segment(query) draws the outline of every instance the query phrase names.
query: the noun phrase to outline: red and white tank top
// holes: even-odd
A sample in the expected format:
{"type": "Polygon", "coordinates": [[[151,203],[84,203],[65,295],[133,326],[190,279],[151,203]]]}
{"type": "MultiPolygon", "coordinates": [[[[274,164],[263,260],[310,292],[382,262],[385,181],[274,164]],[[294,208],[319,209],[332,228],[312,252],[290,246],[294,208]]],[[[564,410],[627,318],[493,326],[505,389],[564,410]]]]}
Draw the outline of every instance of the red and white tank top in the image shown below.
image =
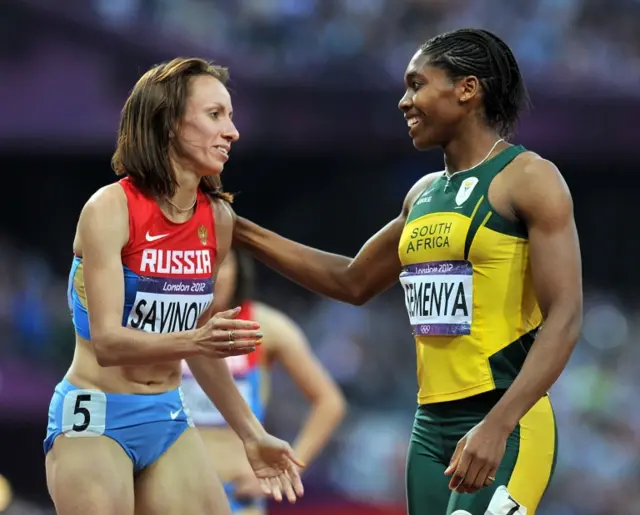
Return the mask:
{"type": "Polygon", "coordinates": [[[129,217],[129,239],[122,251],[122,261],[125,273],[125,305],[123,325],[153,333],[166,333],[194,329],[202,314],[209,308],[213,300],[213,271],[217,253],[214,215],[210,200],[203,192],[198,191],[194,214],[189,220],[183,223],[175,223],[167,219],[155,201],[141,193],[128,177],[119,181],[124,190],[128,201],[129,217]]]}

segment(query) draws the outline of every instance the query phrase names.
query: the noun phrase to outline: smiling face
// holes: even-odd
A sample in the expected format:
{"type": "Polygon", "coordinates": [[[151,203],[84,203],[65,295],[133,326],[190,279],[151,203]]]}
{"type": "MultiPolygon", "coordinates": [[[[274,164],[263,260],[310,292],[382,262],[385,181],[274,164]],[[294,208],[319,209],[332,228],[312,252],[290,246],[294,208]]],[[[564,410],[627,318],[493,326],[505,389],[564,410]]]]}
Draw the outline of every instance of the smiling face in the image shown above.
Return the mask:
{"type": "Polygon", "coordinates": [[[410,61],[405,73],[405,81],[406,91],[399,103],[399,109],[403,112],[409,127],[409,134],[417,150],[425,150],[438,146],[442,146],[453,138],[453,136],[472,110],[472,99],[477,95],[479,85],[476,77],[470,76],[452,80],[443,69],[429,64],[429,56],[418,51],[410,61]]]}
{"type": "Polygon", "coordinates": [[[172,147],[174,151],[174,160],[183,168],[192,170],[199,176],[219,175],[228,159],[232,143],[238,140],[239,134],[232,120],[233,114],[231,99],[227,89],[217,78],[207,75],[200,75],[191,79],[189,83],[189,91],[183,115],[176,132],[175,143],[172,147]]]}
{"type": "Polygon", "coordinates": [[[200,184],[205,190],[212,193],[221,191],[220,174],[228,157],[231,144],[240,137],[232,119],[232,106],[229,93],[225,85],[229,77],[227,69],[202,59],[193,57],[175,59],[152,67],[140,77],[126,101],[121,114],[117,147],[112,159],[112,166],[118,175],[128,175],[136,186],[145,194],[158,198],[172,198],[179,183],[175,174],[186,172],[201,179],[200,184]]]}

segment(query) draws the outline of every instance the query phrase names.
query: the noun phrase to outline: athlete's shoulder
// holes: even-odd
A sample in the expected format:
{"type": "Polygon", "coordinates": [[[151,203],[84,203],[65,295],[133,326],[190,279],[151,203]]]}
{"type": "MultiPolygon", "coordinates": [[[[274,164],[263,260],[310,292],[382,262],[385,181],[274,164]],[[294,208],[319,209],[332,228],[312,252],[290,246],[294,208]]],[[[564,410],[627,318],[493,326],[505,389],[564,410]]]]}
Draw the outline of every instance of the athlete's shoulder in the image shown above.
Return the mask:
{"type": "Polygon", "coordinates": [[[96,191],[87,201],[82,209],[81,218],[90,218],[104,216],[107,212],[111,218],[117,218],[121,215],[126,215],[128,207],[127,200],[124,190],[120,187],[118,183],[114,183],[103,187],[96,191]]]}
{"type": "Polygon", "coordinates": [[[505,171],[512,176],[521,180],[537,180],[545,178],[561,177],[561,174],[557,166],[551,161],[532,151],[527,150],[517,155],[513,160],[512,166],[507,167],[505,171]]]}
{"type": "Polygon", "coordinates": [[[445,173],[444,171],[438,171],[426,175],[419,179],[411,188],[407,194],[403,206],[403,213],[406,217],[411,209],[411,208],[418,198],[431,184],[445,173]]]}
{"type": "Polygon", "coordinates": [[[215,198],[208,197],[211,209],[215,217],[217,223],[227,224],[232,227],[235,222],[235,213],[229,203],[223,199],[215,198]]]}
{"type": "Polygon", "coordinates": [[[546,159],[534,152],[526,151],[519,155],[514,159],[512,167],[508,167],[505,171],[511,180],[511,184],[515,189],[519,189],[523,193],[534,193],[540,191],[547,191],[550,189],[558,188],[569,191],[567,186],[559,169],[552,161],[546,159]],[[532,190],[528,189],[531,186],[532,190]]]}
{"type": "Polygon", "coordinates": [[[524,152],[514,160],[514,166],[509,172],[509,187],[513,205],[516,211],[526,218],[559,212],[569,213],[573,208],[571,196],[568,186],[559,169],[552,161],[548,160],[533,152],[524,152]]]}
{"type": "Polygon", "coordinates": [[[85,246],[90,241],[100,241],[105,244],[122,246],[127,242],[129,232],[127,199],[122,189],[115,183],[101,188],[92,195],[85,204],[81,212],[77,228],[77,236],[73,247],[80,248],[80,239],[85,246]]]}

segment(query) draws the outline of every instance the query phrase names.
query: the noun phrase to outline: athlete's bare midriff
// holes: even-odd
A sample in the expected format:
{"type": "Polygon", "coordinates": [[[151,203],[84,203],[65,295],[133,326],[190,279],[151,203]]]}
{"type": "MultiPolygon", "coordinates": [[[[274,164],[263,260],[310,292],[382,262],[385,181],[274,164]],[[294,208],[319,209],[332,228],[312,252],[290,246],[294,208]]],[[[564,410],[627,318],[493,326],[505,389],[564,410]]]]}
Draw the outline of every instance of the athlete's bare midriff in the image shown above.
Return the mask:
{"type": "Polygon", "coordinates": [[[66,377],[74,386],[87,389],[95,389],[109,393],[152,394],[163,393],[179,387],[181,383],[181,366],[179,361],[142,366],[119,366],[103,367],[98,363],[90,341],[76,335],[76,344],[73,360],[66,377]]]}
{"type": "MultiPolygon", "coordinates": [[[[181,386],[181,365],[179,361],[148,365],[130,366],[116,366],[104,367],[99,364],[94,353],[92,343],[76,334],[76,342],[74,356],[66,377],[74,386],[86,389],[95,389],[107,393],[140,394],[155,394],[167,392],[181,386]]],[[[82,247],[77,235],[74,244],[74,254],[80,257],[82,256],[82,247]]]]}
{"type": "Polygon", "coordinates": [[[218,475],[223,483],[231,481],[236,479],[240,476],[246,474],[253,474],[252,470],[248,462],[242,442],[235,432],[227,426],[220,427],[199,427],[198,429],[207,450],[208,455],[211,459],[218,475]]]}

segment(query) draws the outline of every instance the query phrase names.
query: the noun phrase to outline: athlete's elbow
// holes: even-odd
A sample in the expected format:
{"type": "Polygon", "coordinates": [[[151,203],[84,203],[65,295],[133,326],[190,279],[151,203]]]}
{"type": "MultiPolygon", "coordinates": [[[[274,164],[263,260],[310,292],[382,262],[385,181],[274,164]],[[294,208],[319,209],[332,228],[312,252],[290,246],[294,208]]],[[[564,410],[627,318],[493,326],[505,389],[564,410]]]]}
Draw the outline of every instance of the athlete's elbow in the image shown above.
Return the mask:
{"type": "Polygon", "coordinates": [[[356,306],[361,306],[365,304],[374,297],[374,294],[367,289],[365,285],[356,281],[348,281],[345,290],[346,293],[345,298],[341,299],[343,301],[356,306]]]}
{"type": "Polygon", "coordinates": [[[362,306],[368,302],[371,298],[371,296],[367,294],[367,292],[356,290],[351,292],[350,292],[349,296],[346,302],[355,306],[362,306]]]}
{"type": "Polygon", "coordinates": [[[107,352],[100,346],[94,345],[94,351],[97,363],[101,367],[110,367],[118,365],[117,361],[107,352]]]}
{"type": "Polygon", "coordinates": [[[566,316],[565,329],[568,341],[573,348],[577,343],[581,332],[582,326],[582,306],[580,305],[572,309],[566,316]]]}
{"type": "Polygon", "coordinates": [[[555,318],[556,323],[554,325],[557,329],[563,343],[571,352],[577,343],[581,332],[582,324],[582,305],[578,302],[566,303],[561,309],[555,310],[555,317],[552,310],[545,324],[555,318]]]}
{"type": "Polygon", "coordinates": [[[312,290],[334,300],[348,304],[360,306],[366,303],[370,297],[364,294],[357,285],[352,285],[345,281],[333,281],[335,282],[323,284],[322,290],[320,288],[312,290]]]}
{"type": "Polygon", "coordinates": [[[351,267],[352,260],[342,260],[323,270],[323,274],[317,278],[317,287],[313,290],[335,300],[353,305],[360,306],[366,303],[373,296],[366,289],[364,282],[354,271],[351,267]]]}
{"type": "Polygon", "coordinates": [[[317,409],[323,413],[323,419],[336,427],[344,418],[347,412],[347,403],[345,398],[339,389],[336,387],[334,388],[326,388],[323,392],[316,400],[315,404],[317,409]]]}
{"type": "Polygon", "coordinates": [[[345,417],[347,413],[348,406],[346,400],[342,394],[338,393],[331,401],[331,412],[335,421],[336,425],[340,423],[345,417]]]}
{"type": "Polygon", "coordinates": [[[366,276],[354,269],[347,267],[340,276],[341,289],[345,294],[345,298],[340,300],[357,306],[361,306],[367,303],[386,288],[380,286],[379,281],[374,280],[366,276]]]}
{"type": "Polygon", "coordinates": [[[352,294],[350,303],[356,306],[362,306],[368,303],[380,293],[380,290],[374,289],[370,287],[365,285],[366,286],[356,286],[352,294]]]}
{"type": "Polygon", "coordinates": [[[121,365],[122,363],[118,356],[118,351],[115,344],[115,339],[110,336],[108,332],[97,332],[92,335],[92,344],[97,363],[102,367],[109,367],[121,365]]]}
{"type": "Polygon", "coordinates": [[[122,364],[115,354],[116,353],[111,352],[109,348],[105,346],[98,345],[94,345],[94,350],[97,363],[102,367],[109,367],[118,366],[122,364]]]}

